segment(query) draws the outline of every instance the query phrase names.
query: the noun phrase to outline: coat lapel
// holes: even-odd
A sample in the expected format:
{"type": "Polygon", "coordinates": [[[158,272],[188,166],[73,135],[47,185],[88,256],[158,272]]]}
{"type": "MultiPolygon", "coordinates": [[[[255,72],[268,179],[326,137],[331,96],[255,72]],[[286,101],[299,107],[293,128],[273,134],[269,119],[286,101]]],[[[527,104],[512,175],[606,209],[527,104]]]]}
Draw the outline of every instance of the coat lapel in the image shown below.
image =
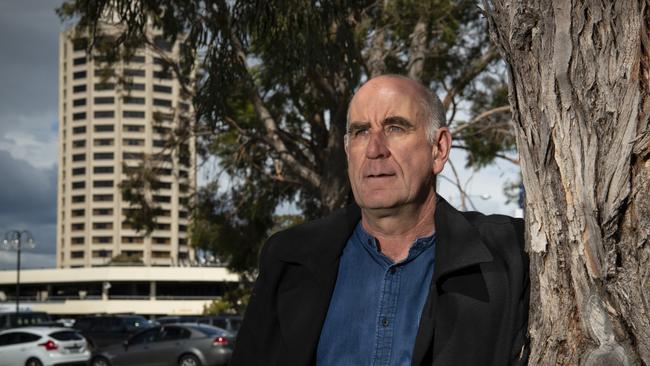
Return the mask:
{"type": "Polygon", "coordinates": [[[480,238],[480,234],[476,228],[470,224],[462,213],[454,208],[439,195],[434,216],[436,231],[436,251],[434,272],[429,294],[422,313],[412,359],[412,365],[432,364],[433,360],[433,351],[432,347],[435,329],[435,318],[439,310],[436,306],[438,291],[437,284],[442,277],[460,269],[481,263],[490,262],[493,258],[489,250],[480,238]]]}
{"type": "Polygon", "coordinates": [[[279,254],[279,259],[285,263],[285,270],[279,285],[277,301],[279,323],[282,337],[287,348],[284,353],[286,364],[306,365],[312,363],[323,323],[325,319],[337,277],[339,261],[342,251],[360,218],[360,210],[355,204],[338,211],[327,217],[299,227],[293,236],[295,240],[282,246],[282,250],[279,254]]]}

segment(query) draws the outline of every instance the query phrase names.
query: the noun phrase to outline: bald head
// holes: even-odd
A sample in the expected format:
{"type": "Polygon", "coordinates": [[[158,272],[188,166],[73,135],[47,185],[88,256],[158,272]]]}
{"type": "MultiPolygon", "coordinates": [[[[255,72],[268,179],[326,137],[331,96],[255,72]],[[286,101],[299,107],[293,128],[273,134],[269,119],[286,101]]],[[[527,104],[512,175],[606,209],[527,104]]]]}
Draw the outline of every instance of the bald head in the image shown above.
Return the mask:
{"type": "Polygon", "coordinates": [[[392,93],[404,95],[413,99],[420,106],[419,116],[425,123],[427,140],[432,144],[435,138],[435,133],[438,128],[446,126],[446,120],[444,108],[438,97],[420,83],[404,76],[398,75],[381,75],[366,82],[355,94],[349,106],[346,130],[349,129],[350,119],[350,109],[357,99],[371,98],[378,93],[392,93]]]}

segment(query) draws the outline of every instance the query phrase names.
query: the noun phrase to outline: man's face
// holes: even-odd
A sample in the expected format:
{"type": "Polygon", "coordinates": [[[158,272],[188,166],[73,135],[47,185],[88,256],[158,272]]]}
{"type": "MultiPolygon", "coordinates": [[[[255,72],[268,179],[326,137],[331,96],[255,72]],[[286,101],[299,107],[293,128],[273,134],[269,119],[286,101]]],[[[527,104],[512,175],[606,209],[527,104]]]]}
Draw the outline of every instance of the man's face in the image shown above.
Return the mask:
{"type": "Polygon", "coordinates": [[[390,209],[418,202],[424,202],[428,196],[435,193],[433,185],[436,172],[435,161],[436,148],[430,144],[426,137],[426,126],[416,89],[411,86],[410,81],[391,78],[372,80],[362,87],[354,97],[349,110],[349,128],[346,150],[348,161],[348,172],[355,199],[360,207],[367,209],[390,209]]]}

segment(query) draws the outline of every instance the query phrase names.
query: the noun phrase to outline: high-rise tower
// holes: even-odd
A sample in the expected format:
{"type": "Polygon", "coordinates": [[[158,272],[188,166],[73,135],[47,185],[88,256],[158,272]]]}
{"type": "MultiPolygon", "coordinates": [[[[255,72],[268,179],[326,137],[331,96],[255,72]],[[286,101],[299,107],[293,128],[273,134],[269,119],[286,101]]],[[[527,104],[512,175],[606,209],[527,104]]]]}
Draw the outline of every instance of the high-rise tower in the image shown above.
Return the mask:
{"type": "MultiPolygon", "coordinates": [[[[167,147],[166,135],[177,127],[178,115],[192,113],[189,96],[182,94],[179,81],[163,65],[163,57],[174,59],[178,57],[179,44],[170,45],[158,38],[154,46],[139,48],[131,59],[118,61],[109,66],[98,57],[90,57],[87,53],[87,39],[72,28],[60,34],[59,49],[59,141],[57,219],[57,268],[102,266],[118,254],[141,259],[145,265],[173,265],[187,261],[192,257],[187,238],[189,214],[185,204],[195,184],[195,140],[184,141],[180,147],[190,154],[178,154],[178,150],[167,147]],[[149,191],[150,197],[160,208],[155,230],[148,237],[136,231],[125,222],[125,214],[131,205],[121,195],[119,185],[144,159],[155,162],[159,183],[149,191]]],[[[110,45],[110,27],[103,41],[110,45]]]]}

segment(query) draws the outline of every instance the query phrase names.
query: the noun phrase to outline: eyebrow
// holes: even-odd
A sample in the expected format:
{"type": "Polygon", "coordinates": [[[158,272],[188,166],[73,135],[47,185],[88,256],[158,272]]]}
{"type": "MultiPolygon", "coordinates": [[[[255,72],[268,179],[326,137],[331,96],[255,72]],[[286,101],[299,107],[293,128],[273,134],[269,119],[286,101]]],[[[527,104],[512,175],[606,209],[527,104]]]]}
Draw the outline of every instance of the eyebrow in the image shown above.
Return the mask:
{"type": "Polygon", "coordinates": [[[353,121],[354,122],[350,122],[349,127],[348,125],[347,133],[351,134],[354,132],[370,128],[370,124],[369,122],[365,122],[353,121]]]}
{"type": "Polygon", "coordinates": [[[409,120],[403,117],[399,116],[390,116],[385,119],[384,120],[382,124],[385,125],[398,125],[404,127],[408,129],[412,129],[416,126],[409,120]]]}

